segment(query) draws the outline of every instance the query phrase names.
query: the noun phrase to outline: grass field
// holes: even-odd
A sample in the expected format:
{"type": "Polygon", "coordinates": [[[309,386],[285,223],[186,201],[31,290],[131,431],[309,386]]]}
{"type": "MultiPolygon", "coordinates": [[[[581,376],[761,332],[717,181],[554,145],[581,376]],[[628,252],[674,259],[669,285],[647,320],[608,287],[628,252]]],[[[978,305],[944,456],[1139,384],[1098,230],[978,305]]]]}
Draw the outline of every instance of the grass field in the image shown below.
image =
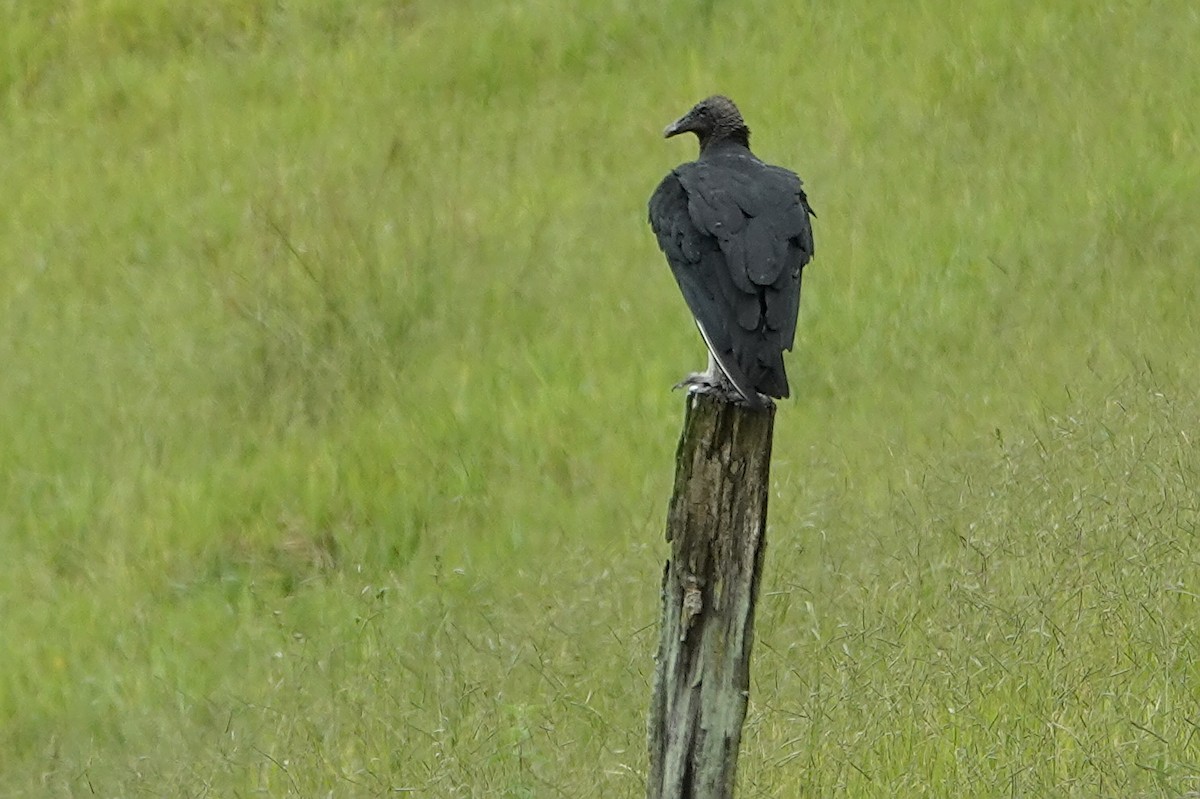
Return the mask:
{"type": "Polygon", "coordinates": [[[645,200],[668,168],[695,155],[692,141],[661,140],[661,128],[702,96],[721,90],[740,102],[760,156],[798,170],[819,215],[791,373],[795,394],[777,418],[768,554],[741,771],[741,797],[1181,797],[1200,790],[1200,224],[1200,12],[1188,1],[933,4],[587,0],[574,9],[544,0],[297,0],[94,0],[0,5],[0,796],[232,796],[626,797],[641,795],[666,504],[684,401],[668,387],[703,362],[703,348],[645,221],[645,200]]]}

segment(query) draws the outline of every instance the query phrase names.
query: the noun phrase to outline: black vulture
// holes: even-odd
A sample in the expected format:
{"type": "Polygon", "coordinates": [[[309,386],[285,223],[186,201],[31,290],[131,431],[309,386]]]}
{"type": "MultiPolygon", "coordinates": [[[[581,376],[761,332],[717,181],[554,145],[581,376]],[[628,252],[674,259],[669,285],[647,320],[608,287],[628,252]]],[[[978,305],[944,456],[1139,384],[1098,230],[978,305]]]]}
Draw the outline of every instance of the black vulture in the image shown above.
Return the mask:
{"type": "Polygon", "coordinates": [[[796,173],[760,161],[749,149],[749,130],[735,104],[725,96],[712,96],[700,102],[664,131],[665,138],[692,131],[699,139],[699,158],[671,170],[649,200],[649,221],[709,351],[708,371],[688,376],[678,385],[721,390],[757,409],[764,408],[769,398],[790,396],[782,355],[794,345],[802,271],[815,252],[810,216],[815,216],[796,173]]]}

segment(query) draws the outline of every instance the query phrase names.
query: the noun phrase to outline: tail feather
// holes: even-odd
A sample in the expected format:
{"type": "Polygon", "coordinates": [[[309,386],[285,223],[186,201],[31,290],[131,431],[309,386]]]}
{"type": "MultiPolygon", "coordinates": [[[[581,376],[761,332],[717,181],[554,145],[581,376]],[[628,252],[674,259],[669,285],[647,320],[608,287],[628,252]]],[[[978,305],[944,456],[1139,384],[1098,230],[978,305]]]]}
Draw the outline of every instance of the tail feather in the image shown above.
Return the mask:
{"type": "Polygon", "coordinates": [[[779,398],[785,398],[791,396],[781,351],[772,354],[767,362],[760,360],[758,364],[759,368],[754,380],[755,387],[760,392],[769,396],[779,398]]]}

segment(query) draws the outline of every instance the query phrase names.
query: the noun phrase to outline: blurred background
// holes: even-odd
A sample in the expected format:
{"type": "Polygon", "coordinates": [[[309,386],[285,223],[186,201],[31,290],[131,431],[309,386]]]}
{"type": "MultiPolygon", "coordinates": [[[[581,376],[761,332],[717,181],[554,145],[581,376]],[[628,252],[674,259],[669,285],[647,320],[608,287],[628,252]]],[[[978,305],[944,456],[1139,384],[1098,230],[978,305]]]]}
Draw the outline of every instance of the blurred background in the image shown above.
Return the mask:
{"type": "Polygon", "coordinates": [[[1188,3],[941,4],[730,2],[315,0],[0,2],[0,708],[0,795],[640,796],[666,512],[684,400],[669,387],[705,361],[703,345],[646,223],[646,199],[669,168],[696,155],[693,140],[661,140],[661,129],[709,93],[737,100],[759,156],[800,173],[816,211],[817,256],[806,272],[789,399],[777,416],[768,555],[741,772],[742,796],[1178,796],[1200,788],[1197,513],[1197,275],[1200,193],[1200,11],[1188,3]]]}

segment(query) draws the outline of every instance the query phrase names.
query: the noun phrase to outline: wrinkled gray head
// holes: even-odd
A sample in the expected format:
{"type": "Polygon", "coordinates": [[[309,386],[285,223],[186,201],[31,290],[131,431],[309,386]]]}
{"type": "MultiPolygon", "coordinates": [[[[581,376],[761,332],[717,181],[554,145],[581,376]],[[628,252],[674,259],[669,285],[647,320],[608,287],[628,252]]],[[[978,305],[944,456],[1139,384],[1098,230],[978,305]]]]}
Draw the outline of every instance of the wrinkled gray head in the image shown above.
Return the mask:
{"type": "Polygon", "coordinates": [[[712,143],[728,140],[735,141],[748,147],[750,132],[735,104],[727,96],[715,95],[700,101],[685,115],[667,127],[664,132],[664,138],[688,132],[696,133],[702,151],[712,143]]]}

